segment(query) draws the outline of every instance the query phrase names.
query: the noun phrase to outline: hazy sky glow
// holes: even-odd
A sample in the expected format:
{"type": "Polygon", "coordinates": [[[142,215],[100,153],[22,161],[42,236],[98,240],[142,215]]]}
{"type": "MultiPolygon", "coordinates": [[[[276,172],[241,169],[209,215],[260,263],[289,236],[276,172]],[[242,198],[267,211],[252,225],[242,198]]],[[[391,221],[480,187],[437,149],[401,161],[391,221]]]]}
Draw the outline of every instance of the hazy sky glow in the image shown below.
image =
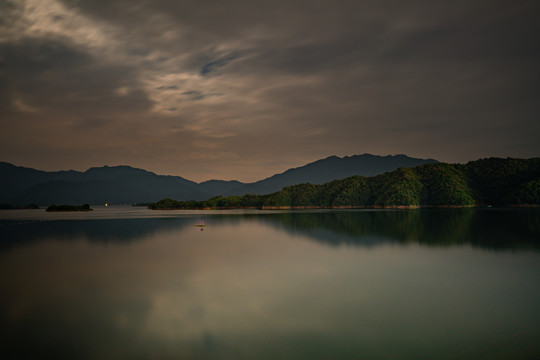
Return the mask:
{"type": "Polygon", "coordinates": [[[457,163],[488,156],[534,157],[540,155],[540,3],[536,1],[329,1],[255,0],[207,1],[59,0],[11,0],[0,2],[0,160],[45,170],[73,169],[84,170],[92,166],[124,164],[199,181],[213,178],[252,181],[331,155],[343,156],[368,152],[382,155],[399,153],[457,163]]]}

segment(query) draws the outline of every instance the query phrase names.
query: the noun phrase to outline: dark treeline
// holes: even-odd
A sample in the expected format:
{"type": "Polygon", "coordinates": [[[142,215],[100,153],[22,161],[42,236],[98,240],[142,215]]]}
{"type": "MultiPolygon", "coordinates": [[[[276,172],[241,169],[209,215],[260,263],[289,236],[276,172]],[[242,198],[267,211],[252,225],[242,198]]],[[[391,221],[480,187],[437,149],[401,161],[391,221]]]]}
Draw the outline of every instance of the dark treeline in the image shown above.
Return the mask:
{"type": "Polygon", "coordinates": [[[93,209],[91,209],[89,204],[77,205],[59,205],[51,204],[46,210],[47,212],[56,211],[90,211],[93,209]]]}
{"type": "Polygon", "coordinates": [[[442,163],[422,165],[412,168],[402,168],[380,175],[371,177],[355,176],[318,185],[307,183],[286,187],[277,192],[264,195],[247,194],[243,196],[231,196],[227,197],[217,196],[205,201],[177,201],[170,199],[164,199],[149,205],[150,209],[195,209],[218,208],[267,208],[322,207],[328,208],[367,207],[466,206],[489,205],[503,206],[514,205],[519,206],[540,205],[540,158],[526,159],[513,159],[489,158],[470,162],[466,164],[450,164],[442,163]]]}
{"type": "Polygon", "coordinates": [[[0,205],[0,210],[6,210],[25,209],[39,209],[39,205],[35,204],[28,204],[21,206],[11,204],[3,203],[1,204],[0,205]]]}

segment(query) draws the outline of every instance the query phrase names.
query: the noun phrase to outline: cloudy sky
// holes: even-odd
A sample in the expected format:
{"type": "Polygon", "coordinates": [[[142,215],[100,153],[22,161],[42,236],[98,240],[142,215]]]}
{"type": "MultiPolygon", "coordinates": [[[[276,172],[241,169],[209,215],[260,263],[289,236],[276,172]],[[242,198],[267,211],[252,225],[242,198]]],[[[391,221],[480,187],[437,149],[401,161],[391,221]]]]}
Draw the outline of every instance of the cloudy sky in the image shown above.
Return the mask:
{"type": "Polygon", "coordinates": [[[450,162],[462,162],[488,156],[540,157],[540,1],[398,1],[190,0],[163,0],[145,1],[123,0],[9,0],[0,2],[0,160],[45,170],[75,169],[84,170],[92,166],[124,164],[199,181],[215,178],[253,181],[330,155],[377,154],[404,154],[450,162]]]}

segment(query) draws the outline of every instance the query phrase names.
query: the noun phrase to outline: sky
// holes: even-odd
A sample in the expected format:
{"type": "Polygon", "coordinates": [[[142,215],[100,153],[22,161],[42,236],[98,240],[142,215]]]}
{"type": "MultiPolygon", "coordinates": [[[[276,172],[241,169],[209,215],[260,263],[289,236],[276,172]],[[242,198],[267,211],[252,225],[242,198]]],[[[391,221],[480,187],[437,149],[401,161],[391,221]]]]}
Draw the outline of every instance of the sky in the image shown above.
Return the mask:
{"type": "Polygon", "coordinates": [[[3,0],[0,4],[0,161],[51,171],[71,169],[83,171],[92,166],[128,165],[196,181],[214,179],[255,181],[331,155],[344,156],[367,153],[380,155],[399,154],[461,163],[489,156],[530,158],[540,156],[540,1],[526,1],[413,1],[389,0],[365,1],[153,0],[3,0]]]}

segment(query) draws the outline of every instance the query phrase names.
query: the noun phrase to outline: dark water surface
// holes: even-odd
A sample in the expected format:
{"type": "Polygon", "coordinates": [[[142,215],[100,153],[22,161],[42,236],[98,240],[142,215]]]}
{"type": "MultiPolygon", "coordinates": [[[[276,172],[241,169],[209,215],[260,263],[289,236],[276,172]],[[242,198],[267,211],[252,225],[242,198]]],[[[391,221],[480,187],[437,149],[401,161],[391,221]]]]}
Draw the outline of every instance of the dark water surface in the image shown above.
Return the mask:
{"type": "Polygon", "coordinates": [[[154,212],[145,209],[117,208],[82,214],[50,214],[40,210],[0,211],[0,346],[7,358],[144,359],[540,359],[540,210],[465,209],[453,210],[263,212],[259,211],[185,212],[154,212]],[[209,225],[202,230],[194,226],[202,221],[209,225]]]}

